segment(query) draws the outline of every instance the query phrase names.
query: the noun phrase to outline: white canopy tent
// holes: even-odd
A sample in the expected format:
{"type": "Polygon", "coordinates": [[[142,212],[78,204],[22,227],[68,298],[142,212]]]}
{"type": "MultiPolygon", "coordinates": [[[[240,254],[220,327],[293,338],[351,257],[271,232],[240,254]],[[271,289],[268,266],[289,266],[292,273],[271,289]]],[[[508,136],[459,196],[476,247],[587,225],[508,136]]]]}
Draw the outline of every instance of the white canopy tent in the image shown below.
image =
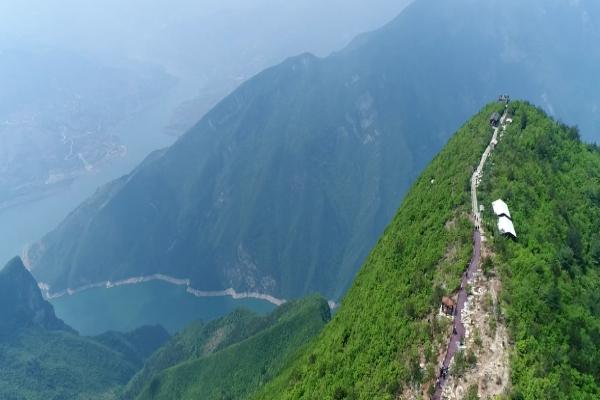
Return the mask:
{"type": "Polygon", "coordinates": [[[492,203],[492,207],[494,212],[497,216],[501,216],[504,215],[509,218],[511,218],[510,212],[508,207],[506,203],[501,199],[499,199],[493,202],[492,203]]]}
{"type": "Polygon", "coordinates": [[[513,224],[511,220],[507,217],[503,215],[499,218],[498,223],[498,228],[501,234],[507,234],[511,235],[515,238],[517,237],[515,229],[513,224]]]}

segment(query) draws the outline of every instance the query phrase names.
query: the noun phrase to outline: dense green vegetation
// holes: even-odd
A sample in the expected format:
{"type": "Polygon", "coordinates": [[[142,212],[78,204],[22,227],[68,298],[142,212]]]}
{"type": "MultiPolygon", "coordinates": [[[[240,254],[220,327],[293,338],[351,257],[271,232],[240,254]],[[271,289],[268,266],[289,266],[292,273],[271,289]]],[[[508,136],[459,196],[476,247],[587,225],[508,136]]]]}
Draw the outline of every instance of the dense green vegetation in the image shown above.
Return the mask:
{"type": "Polygon", "coordinates": [[[117,392],[137,370],[136,366],[119,353],[89,338],[63,331],[51,331],[40,328],[26,328],[12,333],[12,339],[0,341],[0,398],[10,400],[86,399],[117,399],[117,392]]]}
{"type": "MultiPolygon", "coordinates": [[[[503,306],[514,343],[511,365],[515,399],[600,399],[600,152],[597,147],[580,143],[577,128],[568,127],[548,118],[544,112],[525,103],[516,103],[510,108],[515,117],[500,143],[485,174],[481,191],[485,204],[501,197],[509,206],[518,236],[515,242],[496,235],[493,245],[497,256],[494,261],[498,266],[504,287],[503,306]]],[[[488,232],[496,232],[494,218],[487,214],[488,232]]]]}
{"type": "Polygon", "coordinates": [[[123,395],[125,399],[134,398],[154,376],[167,369],[181,363],[207,356],[251,336],[275,323],[283,309],[290,307],[286,305],[284,308],[280,308],[267,316],[262,317],[245,309],[239,309],[223,317],[205,324],[199,321],[191,324],[174,337],[149,358],[144,367],[129,383],[123,395]]]}
{"type": "Polygon", "coordinates": [[[212,110],[171,148],[152,155],[132,173],[102,189],[73,213],[30,254],[36,276],[56,291],[95,282],[159,273],[191,279],[194,287],[206,290],[255,290],[291,299],[316,291],[334,299],[340,298],[390,220],[411,183],[455,130],[487,100],[503,92],[548,102],[558,114],[582,121],[597,121],[598,113],[593,111],[597,92],[596,68],[600,60],[598,24],[582,24],[582,15],[597,16],[600,8],[598,1],[520,0],[421,0],[415,2],[385,28],[360,37],[342,51],[322,59],[307,54],[295,57],[248,80],[212,110]]]}
{"type": "MultiPolygon", "coordinates": [[[[12,400],[52,398],[99,399],[152,399],[191,398],[214,399],[394,399],[410,388],[417,392],[435,379],[438,354],[446,342],[449,327],[435,316],[442,295],[455,291],[472,251],[472,226],[468,218],[470,210],[470,177],[492,135],[487,117],[504,106],[492,103],[464,125],[421,175],[368,258],[331,323],[328,304],[318,296],[287,303],[265,317],[241,310],[213,322],[192,324],[155,353],[121,393],[122,386],[167,335],[161,327],[148,327],[126,334],[112,332],[93,338],[81,337],[54,316],[53,309],[41,296],[34,280],[17,258],[0,272],[0,307],[5,317],[0,324],[0,397],[12,400]]],[[[600,395],[600,243],[600,151],[597,146],[581,143],[577,129],[552,120],[541,110],[521,101],[508,107],[513,119],[487,164],[478,196],[488,211],[483,215],[493,256],[483,260],[482,268],[487,277],[499,272],[502,283],[500,322],[507,324],[511,337],[511,399],[597,399],[600,395]],[[518,235],[516,241],[498,235],[490,204],[499,197],[509,204],[518,235]]],[[[459,352],[450,373],[460,376],[478,361],[474,352],[459,352]]],[[[466,398],[478,399],[476,386],[470,386],[466,398]]]]}
{"type": "MultiPolygon", "coordinates": [[[[518,102],[511,105],[509,111],[515,117],[486,166],[479,201],[489,210],[484,216],[494,255],[481,263],[487,276],[499,273],[503,284],[501,321],[507,324],[511,335],[511,374],[510,399],[597,399],[600,395],[600,232],[600,152],[597,146],[581,143],[577,130],[552,120],[542,111],[526,103],[518,102]],[[517,241],[499,236],[490,203],[498,197],[508,202],[517,230],[517,241]]],[[[405,390],[433,380],[437,339],[446,340],[446,334],[431,315],[443,293],[452,290],[469,254],[471,226],[462,218],[468,211],[468,181],[490,132],[486,118],[497,105],[491,105],[461,129],[419,179],[362,269],[335,317],[313,344],[257,395],[256,399],[392,399],[405,390]],[[448,263],[449,254],[455,254],[453,263],[448,263]],[[424,369],[419,366],[421,360],[427,361],[424,369]]],[[[451,374],[460,375],[477,360],[474,353],[458,353],[451,374]]],[[[477,387],[470,386],[466,398],[477,398],[477,387]]]]}
{"type": "Polygon", "coordinates": [[[170,338],[169,333],[160,325],[153,326],[143,326],[132,331],[126,333],[110,331],[92,338],[96,341],[116,351],[121,354],[138,369],[142,367],[147,359],[170,338]]]}
{"type": "Polygon", "coordinates": [[[119,390],[141,366],[145,358],[168,338],[168,334],[161,327],[145,327],[127,334],[111,332],[96,338],[82,337],[55,316],[52,306],[44,300],[36,283],[19,258],[14,258],[0,273],[0,389],[0,398],[4,400],[60,400],[64,399],[103,400],[117,399],[119,390]]]}
{"type": "Polygon", "coordinates": [[[110,331],[95,337],[83,337],[55,316],[52,305],[43,299],[37,284],[19,258],[14,258],[0,273],[0,347],[0,398],[10,400],[72,399],[91,400],[108,400],[142,398],[168,399],[195,396],[205,399],[238,399],[245,398],[278,373],[302,347],[317,334],[330,319],[329,306],[323,298],[316,296],[286,303],[266,316],[261,316],[249,311],[238,310],[223,318],[207,323],[194,323],[171,339],[162,326],[145,326],[128,333],[110,331]]]}
{"type": "Polygon", "coordinates": [[[399,211],[371,253],[332,321],[309,349],[258,395],[259,399],[289,398],[318,399],[394,399],[401,390],[433,380],[437,362],[437,353],[446,338],[446,329],[433,317],[443,294],[454,291],[472,252],[472,226],[467,218],[470,208],[469,185],[471,175],[491,135],[488,118],[499,106],[495,104],[485,108],[458,132],[424,172],[408,194],[399,211]],[[418,367],[422,356],[428,362],[425,370],[418,367]]]}
{"type": "MultiPolygon", "coordinates": [[[[207,399],[244,399],[277,374],[296,352],[321,330],[330,317],[329,307],[325,300],[316,296],[288,303],[281,306],[268,316],[259,317],[247,312],[237,312],[227,317],[204,326],[194,325],[176,337],[165,347],[155,354],[139,377],[152,377],[137,399],[185,399],[190,398],[207,399]],[[189,360],[163,371],[159,370],[182,360],[189,360]],[[160,371],[155,377],[151,375],[160,371]]],[[[134,390],[139,387],[135,379],[129,388],[134,390]]]]}

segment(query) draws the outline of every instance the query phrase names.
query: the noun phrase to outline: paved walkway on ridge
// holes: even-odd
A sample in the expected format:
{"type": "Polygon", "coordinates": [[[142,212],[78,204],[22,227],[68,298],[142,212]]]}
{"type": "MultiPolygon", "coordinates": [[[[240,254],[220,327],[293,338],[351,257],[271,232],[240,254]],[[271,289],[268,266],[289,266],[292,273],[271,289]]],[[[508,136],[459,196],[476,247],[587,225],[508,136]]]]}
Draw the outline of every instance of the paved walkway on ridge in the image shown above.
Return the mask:
{"type": "Polygon", "coordinates": [[[465,337],[465,329],[462,319],[462,312],[466,303],[467,299],[466,287],[473,278],[481,262],[481,246],[482,236],[481,217],[477,197],[477,187],[479,185],[485,163],[496,145],[500,127],[505,124],[506,112],[502,116],[500,125],[494,128],[492,138],[490,142],[483,153],[479,164],[471,179],[471,190],[472,210],[475,227],[473,237],[473,253],[469,265],[462,278],[453,322],[453,330],[448,345],[447,351],[441,367],[438,373],[438,379],[436,382],[435,391],[431,399],[434,400],[441,400],[443,390],[448,378],[441,375],[441,369],[448,368],[455,354],[458,350],[465,337]]]}
{"type": "MultiPolygon", "coordinates": [[[[453,325],[453,331],[448,346],[446,355],[442,364],[442,368],[448,368],[453,358],[465,336],[465,329],[461,315],[467,300],[467,296],[466,287],[476,272],[480,263],[481,251],[481,233],[476,229],[473,236],[474,244],[474,249],[472,257],[467,270],[463,275],[458,298],[453,325]]],[[[440,376],[436,386],[436,390],[431,400],[440,400],[445,383],[448,379],[440,376]]]]}

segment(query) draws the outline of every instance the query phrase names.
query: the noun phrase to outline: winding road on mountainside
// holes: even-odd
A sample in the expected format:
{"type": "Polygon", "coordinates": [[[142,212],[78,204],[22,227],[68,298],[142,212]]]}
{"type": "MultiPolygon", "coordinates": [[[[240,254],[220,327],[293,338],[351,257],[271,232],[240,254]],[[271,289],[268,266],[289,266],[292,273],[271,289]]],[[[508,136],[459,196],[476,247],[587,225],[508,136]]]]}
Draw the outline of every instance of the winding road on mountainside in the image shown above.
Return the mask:
{"type": "Polygon", "coordinates": [[[500,127],[504,127],[506,116],[506,111],[502,117],[499,126],[494,127],[492,138],[481,157],[480,162],[471,179],[471,194],[474,229],[473,240],[473,254],[467,269],[463,275],[458,295],[458,299],[454,314],[453,329],[448,345],[446,355],[441,366],[436,384],[434,393],[430,400],[441,400],[444,387],[448,378],[448,368],[455,354],[458,350],[465,338],[465,329],[462,319],[462,314],[467,298],[467,286],[472,280],[480,264],[481,258],[481,245],[483,233],[483,229],[481,225],[481,217],[477,197],[477,188],[482,178],[484,165],[492,152],[497,143],[500,127]]]}

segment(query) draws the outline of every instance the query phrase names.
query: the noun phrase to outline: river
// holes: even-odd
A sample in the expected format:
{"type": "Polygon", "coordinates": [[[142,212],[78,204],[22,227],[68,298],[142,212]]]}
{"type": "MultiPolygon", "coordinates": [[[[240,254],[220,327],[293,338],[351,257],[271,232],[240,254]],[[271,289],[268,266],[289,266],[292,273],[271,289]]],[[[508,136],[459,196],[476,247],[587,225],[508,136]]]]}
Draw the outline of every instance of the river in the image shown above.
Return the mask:
{"type": "Polygon", "coordinates": [[[174,285],[160,281],[151,281],[133,285],[91,289],[72,296],[65,296],[52,300],[57,315],[82,334],[87,335],[95,335],[110,330],[129,331],[143,325],[160,324],[170,332],[175,333],[194,320],[208,321],[229,313],[240,306],[262,314],[272,311],[276,306],[266,301],[255,299],[234,299],[229,296],[207,297],[197,297],[189,294],[184,286],[174,285]]]}

